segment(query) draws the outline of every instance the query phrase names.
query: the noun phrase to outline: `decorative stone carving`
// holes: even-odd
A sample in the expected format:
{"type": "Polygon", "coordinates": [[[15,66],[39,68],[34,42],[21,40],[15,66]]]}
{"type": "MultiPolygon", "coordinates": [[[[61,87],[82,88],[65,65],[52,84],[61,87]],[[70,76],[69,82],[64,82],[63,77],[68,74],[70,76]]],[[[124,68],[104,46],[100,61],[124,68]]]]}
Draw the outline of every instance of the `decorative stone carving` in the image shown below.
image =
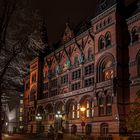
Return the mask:
{"type": "Polygon", "coordinates": [[[83,53],[82,52],[79,59],[79,63],[82,64],[84,63],[85,58],[83,53]]]}
{"type": "Polygon", "coordinates": [[[59,75],[61,73],[61,69],[60,65],[57,65],[56,70],[56,75],[59,75]]]}

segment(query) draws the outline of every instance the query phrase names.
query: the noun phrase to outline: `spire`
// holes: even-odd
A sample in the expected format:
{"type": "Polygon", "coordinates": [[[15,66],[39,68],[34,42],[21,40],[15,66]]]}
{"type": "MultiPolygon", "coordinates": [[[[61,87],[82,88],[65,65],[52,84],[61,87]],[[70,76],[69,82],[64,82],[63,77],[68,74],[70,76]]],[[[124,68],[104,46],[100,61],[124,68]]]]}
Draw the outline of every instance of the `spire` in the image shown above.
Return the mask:
{"type": "Polygon", "coordinates": [[[46,28],[47,24],[47,20],[44,18],[43,18],[41,27],[40,31],[41,35],[41,38],[43,42],[45,45],[46,47],[48,44],[48,39],[47,26],[46,28]]]}

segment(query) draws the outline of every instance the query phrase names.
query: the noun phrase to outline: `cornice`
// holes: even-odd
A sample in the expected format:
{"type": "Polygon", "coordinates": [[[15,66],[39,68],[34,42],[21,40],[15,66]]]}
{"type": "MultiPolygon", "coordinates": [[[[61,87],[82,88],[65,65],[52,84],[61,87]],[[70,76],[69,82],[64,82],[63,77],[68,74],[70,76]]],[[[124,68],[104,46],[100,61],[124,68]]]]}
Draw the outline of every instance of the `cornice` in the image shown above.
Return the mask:
{"type": "Polygon", "coordinates": [[[138,21],[139,19],[140,21],[140,12],[138,12],[138,13],[134,15],[126,20],[128,25],[133,23],[134,22],[138,21]]]}
{"type": "Polygon", "coordinates": [[[105,16],[109,15],[110,13],[116,11],[116,5],[118,4],[116,4],[114,5],[103,12],[92,19],[91,22],[93,24],[104,17],[105,16]]]}

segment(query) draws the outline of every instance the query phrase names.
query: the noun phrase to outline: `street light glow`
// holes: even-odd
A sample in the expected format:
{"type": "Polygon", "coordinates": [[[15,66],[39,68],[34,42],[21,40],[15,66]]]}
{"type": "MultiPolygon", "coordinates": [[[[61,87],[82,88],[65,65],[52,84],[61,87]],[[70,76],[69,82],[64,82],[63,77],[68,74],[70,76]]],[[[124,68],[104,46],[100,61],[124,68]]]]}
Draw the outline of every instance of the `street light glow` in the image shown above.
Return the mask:
{"type": "Polygon", "coordinates": [[[81,111],[83,112],[87,109],[85,107],[81,107],[80,110],[81,111]]]}

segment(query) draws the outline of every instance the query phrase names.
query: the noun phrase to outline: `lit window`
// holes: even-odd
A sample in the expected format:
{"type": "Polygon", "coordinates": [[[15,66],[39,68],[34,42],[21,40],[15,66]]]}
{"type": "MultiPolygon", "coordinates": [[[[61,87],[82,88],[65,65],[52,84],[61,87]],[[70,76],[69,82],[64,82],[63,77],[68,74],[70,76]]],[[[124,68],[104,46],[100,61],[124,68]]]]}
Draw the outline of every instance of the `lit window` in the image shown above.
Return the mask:
{"type": "Polygon", "coordinates": [[[20,100],[20,104],[23,104],[23,100],[20,100]]]}
{"type": "Polygon", "coordinates": [[[22,119],[24,118],[20,117],[20,121],[24,120],[22,119]]]}
{"type": "Polygon", "coordinates": [[[23,108],[20,108],[20,112],[22,113],[23,112],[23,108]]]}
{"type": "Polygon", "coordinates": [[[24,128],[22,127],[24,126],[20,126],[20,129],[24,128]]]}
{"type": "Polygon", "coordinates": [[[80,104],[77,104],[77,118],[80,118],[80,104]]]}

